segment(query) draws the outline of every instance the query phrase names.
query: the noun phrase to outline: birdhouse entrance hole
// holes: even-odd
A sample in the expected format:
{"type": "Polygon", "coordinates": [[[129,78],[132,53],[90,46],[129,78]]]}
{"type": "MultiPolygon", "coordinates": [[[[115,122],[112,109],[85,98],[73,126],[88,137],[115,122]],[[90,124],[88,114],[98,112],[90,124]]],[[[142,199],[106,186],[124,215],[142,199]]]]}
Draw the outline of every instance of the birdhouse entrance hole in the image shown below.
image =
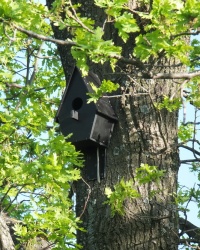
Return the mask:
{"type": "Polygon", "coordinates": [[[80,109],[81,108],[83,104],[83,100],[79,97],[75,98],[72,102],[72,106],[73,110],[77,110],[76,111],[80,109]]]}

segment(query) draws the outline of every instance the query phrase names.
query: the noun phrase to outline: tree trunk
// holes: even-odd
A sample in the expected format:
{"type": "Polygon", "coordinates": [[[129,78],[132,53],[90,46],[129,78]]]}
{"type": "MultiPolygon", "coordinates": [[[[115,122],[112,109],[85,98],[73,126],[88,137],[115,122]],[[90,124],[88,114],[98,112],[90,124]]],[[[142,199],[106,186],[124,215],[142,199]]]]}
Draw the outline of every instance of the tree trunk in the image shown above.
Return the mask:
{"type": "MultiPolygon", "coordinates": [[[[83,178],[88,184],[81,180],[76,185],[76,208],[77,216],[81,215],[82,225],[86,232],[77,231],[77,242],[82,245],[84,250],[162,250],[173,250],[178,249],[178,218],[177,209],[173,199],[177,189],[177,176],[179,165],[179,159],[177,147],[177,130],[178,112],[169,112],[164,109],[160,111],[154,107],[154,103],[162,100],[164,95],[169,96],[176,92],[176,87],[171,81],[159,80],[143,80],[131,79],[135,68],[122,65],[119,66],[127,73],[126,75],[112,74],[107,64],[100,66],[95,66],[91,64],[91,68],[101,79],[105,78],[109,78],[121,85],[119,94],[123,94],[121,98],[112,98],[112,104],[118,118],[107,153],[106,177],[99,183],[96,181],[88,181],[83,170],[83,178]],[[116,215],[112,218],[110,207],[104,203],[106,199],[105,192],[106,186],[111,188],[123,178],[126,180],[135,179],[136,170],[142,163],[146,163],[152,166],[158,166],[159,170],[166,170],[165,175],[158,187],[154,182],[144,185],[136,185],[132,188],[136,188],[142,197],[134,200],[127,199],[124,204],[125,210],[125,216],[116,215]],[[123,95],[131,92],[131,96],[123,95]],[[156,191],[152,197],[151,193],[154,191],[156,191]]],[[[81,4],[85,16],[89,16],[97,20],[97,24],[101,24],[106,20],[103,11],[94,6],[92,1],[88,1],[81,4]]],[[[106,26],[106,35],[108,39],[113,38],[116,44],[120,44],[123,42],[118,38],[117,33],[112,24],[106,26]]],[[[134,39],[132,36],[124,47],[124,55],[129,55],[134,44],[134,39]]],[[[64,51],[60,53],[65,73],[67,75],[69,71],[64,51]]],[[[61,33],[54,27],[56,38],[67,38],[67,31],[61,33]]],[[[136,7],[135,1],[131,2],[132,9],[136,7]]],[[[53,0],[48,0],[48,7],[53,0]]],[[[160,63],[170,63],[165,61],[160,63]]]]}
{"type": "MultiPolygon", "coordinates": [[[[149,96],[143,97],[134,97],[134,96],[126,99],[124,104],[120,99],[115,101],[115,110],[117,113],[119,121],[115,128],[108,152],[106,172],[106,177],[100,184],[96,181],[88,182],[91,189],[91,194],[85,211],[82,217],[83,225],[87,232],[78,232],[78,243],[82,244],[85,250],[108,250],[157,249],[177,249],[178,238],[177,229],[177,215],[176,206],[173,205],[174,200],[172,195],[176,192],[177,184],[178,156],[176,148],[173,146],[176,142],[177,114],[163,111],[160,115],[153,105],[149,96]],[[117,215],[112,218],[110,213],[110,209],[107,205],[103,204],[105,200],[105,187],[112,187],[123,178],[126,180],[134,179],[136,168],[140,167],[141,163],[147,163],[153,166],[158,166],[160,170],[166,170],[165,176],[162,180],[160,188],[163,191],[151,197],[149,192],[158,189],[153,182],[148,185],[141,185],[136,187],[141,195],[141,199],[136,199],[135,201],[127,200],[124,205],[126,211],[125,216],[121,216],[117,215]]],[[[80,181],[77,186],[77,215],[81,214],[84,208],[88,191],[88,187],[84,183],[80,181]]],[[[152,100],[158,98],[156,90],[152,100]]]]}
{"type": "Polygon", "coordinates": [[[6,217],[1,214],[0,217],[0,250],[13,250],[15,249],[13,240],[11,236],[10,230],[6,223],[6,217]]]}

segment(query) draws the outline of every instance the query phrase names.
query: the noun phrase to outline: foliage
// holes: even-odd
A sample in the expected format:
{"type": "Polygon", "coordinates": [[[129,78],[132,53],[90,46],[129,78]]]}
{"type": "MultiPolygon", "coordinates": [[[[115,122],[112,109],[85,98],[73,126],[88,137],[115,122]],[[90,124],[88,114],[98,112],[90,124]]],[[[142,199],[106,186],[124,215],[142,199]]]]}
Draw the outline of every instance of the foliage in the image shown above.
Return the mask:
{"type": "Polygon", "coordinates": [[[194,125],[192,124],[181,124],[179,127],[178,132],[178,136],[181,142],[185,142],[187,141],[193,137],[194,129],[194,125]]]}
{"type": "Polygon", "coordinates": [[[104,34],[102,29],[98,27],[92,34],[83,32],[82,30],[77,29],[76,31],[76,35],[74,41],[81,47],[73,47],[72,50],[72,54],[76,60],[77,62],[77,66],[81,67],[82,71],[84,75],[88,73],[88,68],[86,64],[87,60],[88,56],[93,62],[102,64],[109,60],[111,66],[114,70],[114,66],[117,61],[115,58],[112,58],[112,55],[120,55],[121,51],[121,48],[114,46],[114,43],[110,40],[104,41],[102,38],[103,34],[104,34]]]}
{"type": "MultiPolygon", "coordinates": [[[[114,186],[114,190],[113,191],[108,186],[105,190],[105,193],[107,197],[107,202],[106,200],[105,204],[109,204],[111,208],[111,212],[113,216],[116,214],[124,215],[125,213],[124,206],[124,202],[128,199],[135,199],[141,197],[141,194],[139,194],[135,187],[136,187],[136,182],[135,184],[133,180],[126,181],[125,182],[123,178],[118,184],[114,186]]],[[[161,179],[164,175],[165,171],[161,170],[158,170],[156,166],[150,166],[147,164],[141,164],[140,168],[136,168],[136,174],[134,180],[140,184],[140,185],[155,182],[158,186],[161,179]]],[[[155,195],[155,191],[151,193],[155,195]]]]}
{"type": "MultiPolygon", "coordinates": [[[[191,27],[195,29],[199,23],[199,15],[197,14],[200,8],[198,1],[188,0],[184,6],[182,1],[176,1],[169,0],[163,1],[159,0],[153,1],[152,9],[150,13],[141,12],[131,13],[126,0],[118,0],[112,1],[96,0],[95,4],[104,9],[107,16],[106,22],[113,22],[118,31],[118,34],[125,43],[131,34],[139,34],[135,39],[136,45],[132,54],[143,61],[147,61],[150,56],[157,58],[161,52],[164,52],[166,57],[175,57],[188,66],[190,65],[190,61],[188,57],[188,53],[191,54],[191,58],[194,58],[193,46],[189,45],[182,37],[181,34],[188,31],[191,27]],[[140,28],[137,23],[136,14],[140,17],[145,30],[145,34],[140,34],[140,28]]],[[[55,12],[59,13],[62,6],[63,2],[58,0],[54,2],[54,7],[50,19],[62,28],[76,25],[78,27],[73,30],[73,41],[79,45],[72,48],[72,53],[77,62],[78,66],[86,73],[88,69],[87,63],[89,59],[96,63],[103,63],[109,60],[113,69],[115,64],[121,53],[121,49],[119,46],[115,46],[112,40],[103,40],[104,30],[100,27],[94,28],[94,21],[89,18],[82,17],[80,13],[81,4],[71,5],[70,1],[65,1],[65,11],[66,15],[64,21],[59,15],[55,15],[55,12]],[[74,12],[77,15],[74,17],[74,12]]],[[[196,46],[197,52],[199,46],[196,46]]]]}
{"type": "MultiPolygon", "coordinates": [[[[74,4],[70,1],[55,0],[50,11],[44,4],[35,1],[19,0],[0,0],[0,37],[1,41],[0,54],[0,159],[1,166],[0,187],[0,203],[1,211],[5,211],[8,215],[20,219],[23,223],[15,225],[16,232],[21,242],[27,242],[42,234],[53,244],[54,249],[73,249],[75,234],[80,222],[75,216],[73,210],[73,203],[68,196],[72,182],[80,178],[79,168],[82,164],[81,156],[75,149],[59,132],[54,119],[60,100],[61,94],[65,85],[65,80],[57,49],[53,43],[59,43],[54,40],[50,22],[61,30],[69,30],[71,39],[66,39],[64,45],[69,47],[78,67],[82,70],[83,75],[87,74],[90,62],[97,64],[106,64],[115,71],[117,62],[133,65],[135,76],[151,80],[159,79],[158,71],[164,74],[159,77],[163,79],[168,69],[168,64],[163,70],[159,64],[164,58],[171,58],[175,63],[173,73],[181,66],[188,68],[184,84],[175,81],[181,77],[169,72],[168,77],[181,88],[186,87],[189,92],[188,101],[198,108],[200,107],[199,74],[199,60],[200,42],[196,39],[189,43],[189,36],[199,34],[200,18],[200,2],[196,0],[156,0],[152,1],[140,0],[141,9],[137,10],[130,8],[127,0],[95,0],[96,6],[105,12],[105,21],[101,26],[89,17],[82,15],[81,3],[74,4]],[[119,38],[117,43],[105,33],[105,25],[115,25],[119,38]],[[134,47],[129,52],[129,57],[125,59],[123,48],[130,38],[134,47]],[[194,77],[189,73],[195,73],[194,77]]],[[[110,205],[113,212],[124,213],[123,207],[124,201],[128,198],[134,199],[140,196],[133,188],[135,182],[122,179],[113,189],[107,188],[106,194],[109,200],[105,203],[110,205]]],[[[144,164],[136,170],[135,180],[142,186],[154,181],[158,185],[165,172],[154,167],[144,164]]],[[[105,78],[100,87],[92,86],[94,93],[89,95],[89,102],[98,100],[102,95],[116,91],[119,85],[105,78]]],[[[158,109],[165,109],[170,112],[180,108],[183,96],[173,97],[174,92],[171,97],[165,96],[161,103],[156,104],[158,109]]],[[[197,119],[196,115],[192,125],[181,124],[178,134],[181,141],[185,142],[194,138],[196,130],[194,124],[197,119]]],[[[191,196],[199,202],[199,193],[192,189],[186,192],[180,191],[177,201],[181,204],[188,201],[191,196]]],[[[152,90],[150,86],[146,92],[150,95],[152,90]]],[[[200,171],[196,166],[195,171],[200,171]]]]}
{"type": "Polygon", "coordinates": [[[126,11],[122,11],[123,9],[127,9],[129,8],[124,7],[127,3],[127,1],[125,0],[106,1],[102,0],[96,0],[95,2],[97,6],[98,6],[105,9],[105,11],[108,16],[109,21],[113,21],[115,22],[115,26],[118,30],[118,33],[124,42],[126,42],[129,37],[129,34],[132,33],[138,32],[140,30],[133,15],[133,14],[130,13],[126,11]]]}
{"type": "Polygon", "coordinates": [[[158,183],[160,180],[162,176],[163,178],[165,171],[163,170],[158,170],[158,167],[154,166],[150,166],[147,164],[141,164],[140,168],[137,168],[136,171],[136,175],[135,177],[137,181],[141,184],[145,184],[150,182],[154,182],[158,183]]]}
{"type": "Polygon", "coordinates": [[[180,98],[175,98],[171,99],[167,96],[164,96],[163,99],[163,101],[159,103],[156,103],[154,104],[157,109],[158,107],[158,110],[164,109],[164,108],[168,110],[170,112],[175,111],[173,110],[177,110],[181,108],[182,102],[181,103],[180,98]]]}
{"type": "Polygon", "coordinates": [[[117,90],[119,88],[119,84],[116,84],[112,82],[109,80],[103,80],[100,87],[98,88],[92,83],[90,83],[91,86],[94,92],[92,93],[88,93],[88,95],[90,98],[88,99],[88,103],[93,102],[95,102],[96,103],[99,99],[101,97],[106,93],[112,93],[112,92],[117,90]]]}
{"type": "Polygon", "coordinates": [[[128,181],[124,181],[124,179],[122,179],[118,184],[114,186],[114,191],[112,191],[108,186],[105,190],[105,193],[108,199],[105,203],[105,204],[109,204],[111,208],[111,213],[113,217],[116,213],[117,213],[121,215],[124,215],[124,201],[129,198],[134,199],[140,197],[139,193],[134,189],[133,188],[133,182],[132,180],[128,181]]]}
{"type": "Polygon", "coordinates": [[[188,101],[197,108],[199,109],[200,107],[200,95],[199,97],[200,89],[200,79],[199,77],[195,77],[195,79],[194,77],[191,83],[190,81],[187,85],[189,88],[190,92],[187,98],[188,101]]]}
{"type": "Polygon", "coordinates": [[[33,31],[39,31],[44,35],[51,35],[51,28],[44,18],[47,13],[47,9],[44,5],[23,1],[0,1],[0,16],[1,20],[0,31],[1,36],[0,63],[0,158],[1,167],[0,188],[0,209],[12,217],[18,218],[23,223],[15,224],[15,229],[21,244],[26,243],[38,236],[42,235],[52,243],[55,249],[68,249],[75,244],[74,240],[79,220],[74,216],[73,203],[68,195],[71,188],[71,183],[81,178],[79,168],[83,164],[79,154],[71,143],[66,143],[66,139],[58,131],[57,125],[53,122],[60,100],[61,91],[65,85],[63,70],[58,56],[56,47],[49,43],[44,43],[38,40],[31,39],[19,32],[15,32],[11,24],[19,24],[33,31]]]}

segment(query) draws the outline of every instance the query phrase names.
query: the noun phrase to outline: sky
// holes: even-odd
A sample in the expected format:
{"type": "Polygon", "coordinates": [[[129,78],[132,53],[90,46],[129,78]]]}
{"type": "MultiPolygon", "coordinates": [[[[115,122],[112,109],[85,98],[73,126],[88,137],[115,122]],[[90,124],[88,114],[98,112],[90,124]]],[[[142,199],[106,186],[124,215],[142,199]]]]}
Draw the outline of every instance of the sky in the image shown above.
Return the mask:
{"type": "MultiPolygon", "coordinates": [[[[194,187],[198,188],[198,186],[197,184],[199,183],[197,174],[196,174],[193,172],[189,171],[189,169],[188,165],[184,164],[183,163],[180,167],[179,174],[179,184],[190,188],[194,187]]],[[[196,203],[191,201],[189,204],[188,208],[191,210],[188,214],[188,215],[187,219],[194,224],[199,227],[200,227],[200,220],[198,217],[198,209],[196,203]]],[[[193,121],[194,119],[195,111],[194,107],[190,104],[188,103],[186,106],[186,122],[193,121]]],[[[180,159],[182,160],[186,159],[190,159],[194,158],[193,154],[187,150],[186,149],[180,148],[180,159]]],[[[180,110],[179,115],[179,125],[183,120],[183,110],[180,110]]],[[[199,140],[200,132],[197,132],[196,137],[199,140]]],[[[182,214],[181,214],[182,216],[184,215],[182,214]]]]}

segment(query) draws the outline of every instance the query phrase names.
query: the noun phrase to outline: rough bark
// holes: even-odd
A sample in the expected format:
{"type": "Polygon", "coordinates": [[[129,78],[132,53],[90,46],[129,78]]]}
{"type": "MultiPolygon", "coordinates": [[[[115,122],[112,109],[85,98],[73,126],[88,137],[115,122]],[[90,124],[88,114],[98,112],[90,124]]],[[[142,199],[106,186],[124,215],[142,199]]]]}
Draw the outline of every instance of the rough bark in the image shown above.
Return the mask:
{"type": "MultiPolygon", "coordinates": [[[[77,231],[77,242],[82,245],[84,250],[173,250],[178,249],[178,219],[176,206],[174,203],[174,194],[177,188],[177,174],[179,166],[179,160],[177,146],[177,129],[178,113],[165,110],[159,111],[155,108],[154,103],[161,100],[164,94],[168,96],[176,92],[176,87],[171,81],[159,80],[143,80],[131,79],[128,74],[133,75],[135,68],[131,66],[119,65],[128,75],[110,74],[108,64],[100,66],[90,64],[91,68],[101,79],[106,78],[110,78],[115,82],[121,83],[121,89],[118,94],[122,94],[122,98],[113,98],[112,103],[119,120],[115,127],[107,155],[106,178],[99,183],[96,181],[88,181],[86,186],[84,181],[79,181],[76,185],[76,208],[77,216],[81,215],[82,225],[86,230],[86,232],[77,231]],[[160,170],[165,170],[166,173],[159,187],[152,182],[147,185],[137,185],[135,182],[135,187],[141,195],[141,199],[131,200],[127,199],[124,204],[125,210],[125,216],[116,215],[112,218],[110,207],[104,204],[106,199],[105,192],[105,187],[112,187],[116,184],[123,178],[126,180],[132,179],[134,180],[136,168],[140,167],[141,163],[146,163],[150,165],[158,166],[160,170]],[[151,191],[159,191],[153,196],[150,195],[151,191]],[[126,97],[125,93],[133,93],[126,97]]],[[[96,19],[98,24],[102,24],[106,20],[102,10],[95,8],[92,1],[87,1],[82,4],[83,15],[96,19]]],[[[114,39],[116,44],[122,43],[111,23],[106,26],[106,37],[114,39]]],[[[129,41],[124,47],[124,56],[129,55],[134,45],[134,37],[130,37],[129,41]]],[[[66,62],[66,53],[60,53],[66,76],[70,70],[68,63],[70,56],[66,62]]],[[[55,37],[63,39],[67,37],[67,31],[60,32],[54,27],[55,37]]],[[[136,8],[136,1],[132,1],[130,5],[132,8],[136,8]]],[[[47,0],[49,6],[53,0],[47,0]]],[[[85,178],[85,174],[83,169],[83,178],[85,178]]]]}
{"type": "Polygon", "coordinates": [[[0,217],[0,250],[13,250],[15,249],[13,240],[11,236],[10,230],[6,223],[6,219],[5,219],[6,217],[1,214],[0,217]]]}
{"type": "MultiPolygon", "coordinates": [[[[177,214],[176,207],[173,203],[173,195],[176,191],[177,172],[179,166],[177,149],[175,145],[177,141],[176,135],[177,131],[177,112],[170,113],[165,110],[161,112],[157,111],[153,104],[160,97],[160,93],[168,95],[173,87],[170,83],[158,83],[154,82],[152,86],[151,96],[132,96],[128,98],[117,99],[114,103],[115,110],[117,114],[119,121],[115,129],[108,152],[106,177],[100,184],[96,181],[88,182],[92,191],[85,212],[82,217],[83,222],[83,226],[87,229],[87,233],[78,232],[78,242],[83,245],[85,250],[109,250],[154,249],[177,249],[178,240],[177,227],[177,214]],[[149,192],[158,189],[154,183],[142,186],[135,186],[138,190],[142,198],[134,201],[128,200],[124,204],[126,212],[124,217],[117,215],[112,218],[110,213],[110,209],[107,205],[103,204],[105,200],[105,187],[112,187],[122,178],[127,179],[134,179],[136,169],[142,163],[148,163],[149,165],[158,166],[159,169],[166,170],[166,174],[162,181],[160,188],[160,193],[151,197],[149,192]]],[[[80,215],[84,208],[88,191],[88,187],[83,182],[79,182],[77,186],[77,215],[80,215]]]]}
{"type": "MultiPolygon", "coordinates": [[[[176,186],[178,163],[178,159],[176,149],[172,146],[176,140],[176,125],[177,115],[168,113],[161,115],[163,122],[156,120],[158,115],[149,98],[136,98],[132,97],[126,105],[121,105],[120,100],[116,101],[117,106],[119,122],[115,129],[111,144],[108,150],[107,171],[106,179],[99,184],[95,181],[89,182],[92,192],[85,212],[82,218],[83,222],[83,226],[87,229],[87,233],[79,232],[79,243],[83,244],[85,249],[91,250],[94,249],[127,249],[177,249],[178,236],[177,231],[177,216],[176,209],[173,204],[173,193],[176,192],[176,186]],[[109,207],[103,204],[105,197],[104,193],[106,186],[111,187],[119,181],[122,177],[126,179],[134,178],[135,170],[142,163],[146,163],[157,166],[162,169],[166,170],[166,174],[161,184],[161,193],[150,198],[149,192],[157,189],[153,183],[146,186],[136,186],[142,198],[134,201],[127,200],[125,204],[126,210],[125,216],[115,216],[111,218],[109,207]],[[167,143],[167,148],[165,148],[164,139],[167,143]]],[[[80,182],[77,186],[77,214],[80,215],[86,200],[85,198],[88,191],[84,183],[80,182]]]]}

